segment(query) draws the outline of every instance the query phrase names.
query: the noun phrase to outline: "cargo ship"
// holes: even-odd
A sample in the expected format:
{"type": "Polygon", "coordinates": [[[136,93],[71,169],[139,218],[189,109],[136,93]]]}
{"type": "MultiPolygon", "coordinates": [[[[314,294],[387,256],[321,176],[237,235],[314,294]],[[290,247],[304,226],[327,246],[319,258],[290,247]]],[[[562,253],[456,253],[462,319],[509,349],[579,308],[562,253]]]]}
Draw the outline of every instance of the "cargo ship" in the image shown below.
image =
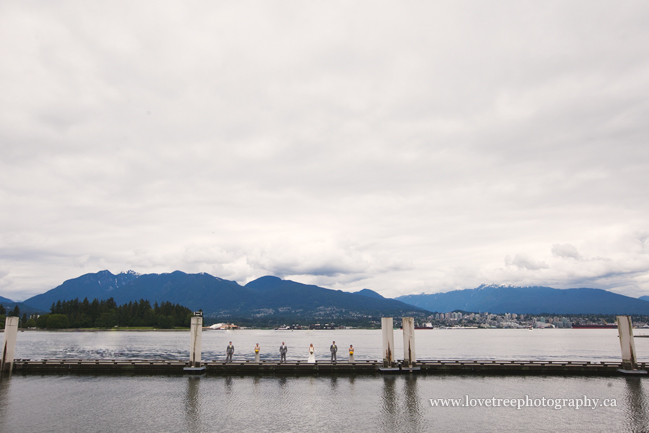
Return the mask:
{"type": "Polygon", "coordinates": [[[572,327],[574,329],[617,329],[617,324],[584,324],[586,325],[573,324],[572,327]]]}

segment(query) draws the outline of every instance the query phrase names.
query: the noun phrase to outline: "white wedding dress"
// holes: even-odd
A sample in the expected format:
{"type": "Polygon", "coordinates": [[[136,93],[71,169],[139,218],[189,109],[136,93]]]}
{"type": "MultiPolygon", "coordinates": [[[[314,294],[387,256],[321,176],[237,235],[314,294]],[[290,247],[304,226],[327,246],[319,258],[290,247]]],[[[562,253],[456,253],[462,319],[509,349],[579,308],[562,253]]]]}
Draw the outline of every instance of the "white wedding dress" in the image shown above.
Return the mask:
{"type": "Polygon", "coordinates": [[[309,356],[307,362],[310,363],[315,363],[315,358],[314,349],[310,347],[309,350],[309,356]]]}

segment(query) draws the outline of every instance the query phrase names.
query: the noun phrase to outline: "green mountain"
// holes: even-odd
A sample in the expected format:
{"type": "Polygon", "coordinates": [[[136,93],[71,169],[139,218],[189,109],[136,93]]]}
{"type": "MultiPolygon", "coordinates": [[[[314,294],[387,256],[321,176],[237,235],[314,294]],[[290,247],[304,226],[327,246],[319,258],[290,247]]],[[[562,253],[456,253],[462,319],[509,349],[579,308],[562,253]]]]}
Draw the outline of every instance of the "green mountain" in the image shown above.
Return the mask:
{"type": "Polygon", "coordinates": [[[550,313],[559,314],[632,314],[649,315],[649,302],[642,300],[621,295],[599,289],[584,288],[566,289],[557,289],[539,286],[531,287],[521,287],[497,285],[482,285],[477,288],[453,291],[444,293],[401,296],[396,299],[429,311],[440,312],[449,312],[457,310],[476,312],[534,314],[550,313]]]}

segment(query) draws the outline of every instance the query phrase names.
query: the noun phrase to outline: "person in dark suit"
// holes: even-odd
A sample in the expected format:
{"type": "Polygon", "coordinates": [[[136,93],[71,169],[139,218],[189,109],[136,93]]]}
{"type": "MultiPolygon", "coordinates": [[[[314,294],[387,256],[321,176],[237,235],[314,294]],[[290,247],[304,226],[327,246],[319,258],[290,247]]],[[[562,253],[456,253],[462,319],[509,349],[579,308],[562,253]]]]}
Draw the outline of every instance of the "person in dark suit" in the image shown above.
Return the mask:
{"type": "Polygon", "coordinates": [[[335,343],[335,341],[334,340],[331,346],[330,345],[331,358],[331,362],[335,362],[336,361],[336,357],[337,347],[335,343]]]}
{"type": "Polygon", "coordinates": [[[231,341],[230,340],[229,344],[226,349],[226,354],[227,354],[225,363],[226,362],[232,362],[232,357],[234,353],[234,347],[231,341]]]}
{"type": "Polygon", "coordinates": [[[279,349],[280,355],[280,363],[282,362],[286,362],[287,347],[286,347],[284,342],[282,342],[282,344],[279,349]]]}

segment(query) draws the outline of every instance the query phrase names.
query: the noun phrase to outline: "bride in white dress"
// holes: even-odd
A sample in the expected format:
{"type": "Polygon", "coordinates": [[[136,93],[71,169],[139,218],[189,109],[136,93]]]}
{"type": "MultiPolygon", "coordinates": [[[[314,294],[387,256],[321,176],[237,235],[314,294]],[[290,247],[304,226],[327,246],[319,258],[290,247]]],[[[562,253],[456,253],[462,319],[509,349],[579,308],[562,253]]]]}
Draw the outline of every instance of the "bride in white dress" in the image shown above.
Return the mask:
{"type": "Polygon", "coordinates": [[[309,351],[308,363],[315,363],[315,352],[313,344],[310,344],[309,351]]]}

